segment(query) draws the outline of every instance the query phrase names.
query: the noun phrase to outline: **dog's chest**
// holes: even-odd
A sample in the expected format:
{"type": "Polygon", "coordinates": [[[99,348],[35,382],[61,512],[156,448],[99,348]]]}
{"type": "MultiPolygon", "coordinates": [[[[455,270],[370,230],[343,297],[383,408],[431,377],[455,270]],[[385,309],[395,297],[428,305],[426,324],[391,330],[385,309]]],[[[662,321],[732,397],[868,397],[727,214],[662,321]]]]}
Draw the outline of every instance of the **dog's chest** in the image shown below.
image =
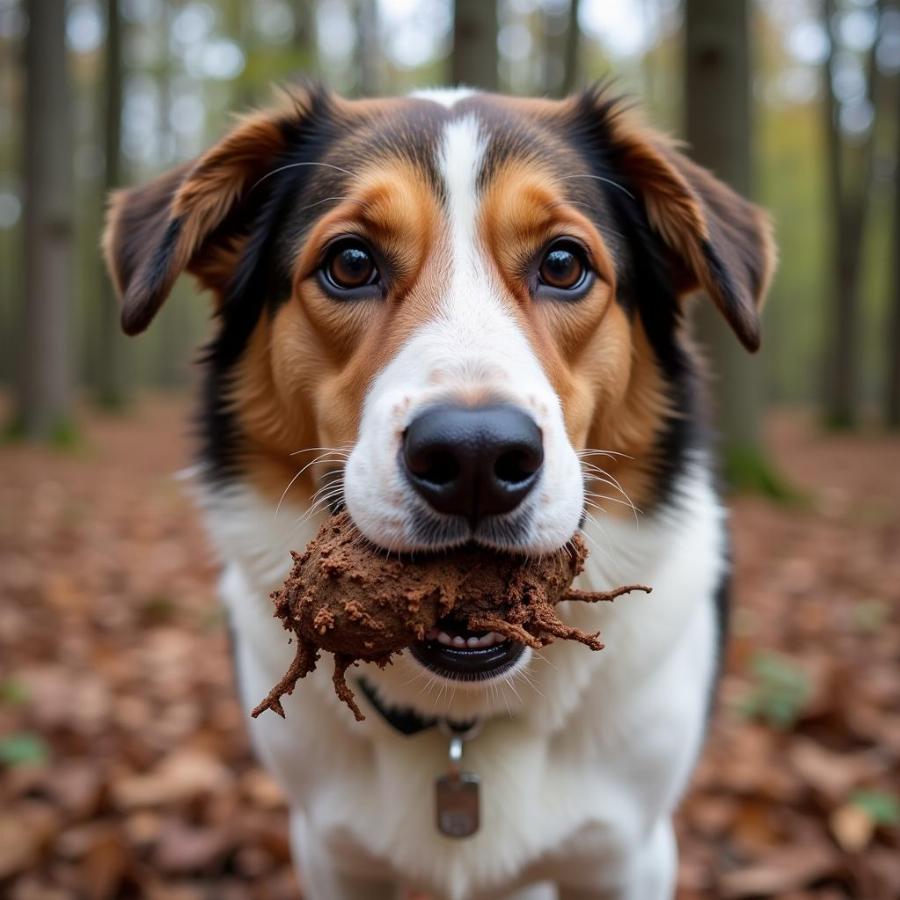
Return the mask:
{"type": "MultiPolygon", "coordinates": [[[[700,491],[689,530],[647,525],[643,536],[631,526],[605,526],[606,546],[590,557],[585,586],[599,587],[646,578],[655,588],[650,598],[626,598],[610,608],[570,610],[574,625],[601,627],[607,647],[600,653],[560,644],[548,649],[529,714],[509,719],[497,716],[486,723],[481,735],[465,747],[464,766],[480,777],[481,827],[475,836],[457,841],[441,835],[435,825],[435,781],[448,770],[448,740],[434,729],[409,738],[398,735],[374,714],[358,725],[333,696],[327,666],[314,673],[285,701],[286,721],[268,714],[250,724],[259,757],[282,784],[292,804],[302,807],[319,837],[343,858],[378,859],[388,873],[451,897],[469,896],[482,887],[498,885],[546,865],[588,833],[598,842],[593,852],[617,854],[676,800],[699,747],[715,653],[712,594],[722,566],[721,512],[712,495],[700,491]]],[[[239,505],[206,504],[210,528],[226,564],[221,590],[231,613],[242,702],[249,711],[282,675],[293,654],[284,631],[272,617],[267,594],[284,575],[292,542],[299,547],[309,536],[291,535],[271,525],[271,512],[254,506],[257,501],[245,496],[239,505]]]]}

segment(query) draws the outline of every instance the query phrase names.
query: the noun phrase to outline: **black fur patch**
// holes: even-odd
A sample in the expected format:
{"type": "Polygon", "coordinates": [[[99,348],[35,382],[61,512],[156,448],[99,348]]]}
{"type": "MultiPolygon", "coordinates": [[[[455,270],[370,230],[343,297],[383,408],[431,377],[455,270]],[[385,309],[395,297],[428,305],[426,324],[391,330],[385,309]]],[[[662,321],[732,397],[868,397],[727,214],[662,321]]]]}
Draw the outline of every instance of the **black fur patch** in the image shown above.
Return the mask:
{"type": "Polygon", "coordinates": [[[153,318],[168,294],[173,278],[172,256],[182,229],[182,220],[173,218],[167,225],[154,253],[129,286],[123,301],[122,316],[122,327],[127,334],[132,335],[142,332],[153,318]]]}
{"type": "Polygon", "coordinates": [[[732,560],[730,546],[730,535],[726,532],[726,539],[728,543],[725,552],[724,566],[714,593],[713,598],[716,622],[715,649],[716,668],[710,686],[710,692],[707,717],[711,717],[715,710],[719,686],[725,665],[730,626],[732,575],[732,560]]]}
{"type": "MultiPolygon", "coordinates": [[[[315,162],[324,154],[330,134],[331,111],[326,94],[313,94],[306,116],[282,124],[287,150],[272,165],[273,175],[251,187],[245,200],[220,227],[212,238],[244,233],[246,244],[219,311],[220,326],[216,335],[203,350],[201,360],[204,374],[197,422],[200,435],[200,453],[205,475],[211,482],[226,482],[240,475],[241,437],[230,399],[234,384],[234,367],[241,357],[261,317],[290,298],[290,268],[296,246],[281,239],[296,226],[295,210],[319,167],[303,165],[315,162]]],[[[323,210],[317,209],[308,220],[323,210]]]]}

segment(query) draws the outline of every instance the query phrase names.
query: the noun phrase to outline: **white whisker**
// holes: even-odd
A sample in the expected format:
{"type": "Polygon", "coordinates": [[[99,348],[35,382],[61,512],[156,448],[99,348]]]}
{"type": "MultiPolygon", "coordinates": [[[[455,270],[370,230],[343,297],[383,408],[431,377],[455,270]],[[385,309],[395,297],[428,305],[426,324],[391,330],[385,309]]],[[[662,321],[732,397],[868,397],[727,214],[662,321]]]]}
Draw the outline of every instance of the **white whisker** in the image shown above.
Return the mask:
{"type": "Polygon", "coordinates": [[[600,181],[611,185],[624,193],[633,200],[636,199],[634,194],[622,185],[608,178],[597,175],[585,173],[578,173],[566,177],[561,180],[570,180],[578,178],[586,178],[600,181]]]}
{"type": "Polygon", "coordinates": [[[254,183],[248,192],[248,196],[257,187],[269,178],[279,173],[292,168],[311,166],[318,166],[331,169],[345,174],[351,177],[355,177],[352,172],[339,166],[328,163],[313,161],[299,162],[283,165],[269,172],[264,175],[254,183]]]}

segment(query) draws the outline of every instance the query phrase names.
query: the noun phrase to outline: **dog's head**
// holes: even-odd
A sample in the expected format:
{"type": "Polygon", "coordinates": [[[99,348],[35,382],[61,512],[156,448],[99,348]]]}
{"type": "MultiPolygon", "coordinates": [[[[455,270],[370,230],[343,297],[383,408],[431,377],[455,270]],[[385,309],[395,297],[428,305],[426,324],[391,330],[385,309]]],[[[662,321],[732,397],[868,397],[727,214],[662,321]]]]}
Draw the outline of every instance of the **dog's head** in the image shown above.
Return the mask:
{"type": "Polygon", "coordinates": [[[146,329],[182,271],[191,271],[214,296],[219,329],[208,350],[204,463],[212,483],[249,482],[276,504],[289,481],[289,498],[308,506],[318,486],[315,465],[291,480],[319,452],[343,475],[322,497],[345,503],[362,534],[391,551],[437,548],[470,541],[530,554],[564,546],[593,504],[591,490],[649,509],[666,497],[691,442],[693,367],[683,330],[684,295],[702,287],[747,349],[759,346],[759,308],[774,262],[767,219],[600,90],[558,102],[443,91],[384,101],[347,101],[322,91],[301,91],[275,109],[248,117],[207,154],[148,185],[114,196],[104,245],[122,299],[122,326],[131,335],[146,329]]]}

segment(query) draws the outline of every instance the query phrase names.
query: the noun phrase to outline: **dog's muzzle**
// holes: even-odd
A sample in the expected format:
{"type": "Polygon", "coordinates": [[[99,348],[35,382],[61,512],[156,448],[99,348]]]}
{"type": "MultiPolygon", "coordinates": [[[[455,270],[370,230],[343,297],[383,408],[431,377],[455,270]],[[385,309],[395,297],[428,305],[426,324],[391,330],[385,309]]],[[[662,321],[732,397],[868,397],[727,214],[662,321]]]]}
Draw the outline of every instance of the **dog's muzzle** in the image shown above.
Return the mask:
{"type": "Polygon", "coordinates": [[[544,455],[541,429],[527,413],[512,405],[498,404],[478,407],[442,405],[429,408],[414,418],[404,433],[400,463],[407,480],[417,493],[436,512],[463,518],[473,530],[484,518],[512,512],[538,483],[544,455]]]}

